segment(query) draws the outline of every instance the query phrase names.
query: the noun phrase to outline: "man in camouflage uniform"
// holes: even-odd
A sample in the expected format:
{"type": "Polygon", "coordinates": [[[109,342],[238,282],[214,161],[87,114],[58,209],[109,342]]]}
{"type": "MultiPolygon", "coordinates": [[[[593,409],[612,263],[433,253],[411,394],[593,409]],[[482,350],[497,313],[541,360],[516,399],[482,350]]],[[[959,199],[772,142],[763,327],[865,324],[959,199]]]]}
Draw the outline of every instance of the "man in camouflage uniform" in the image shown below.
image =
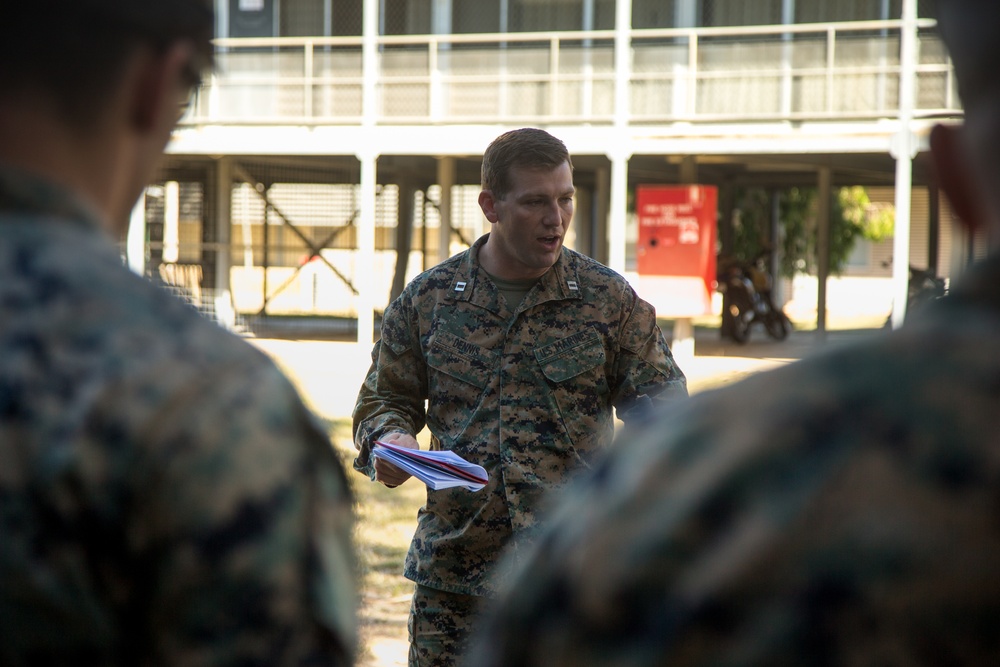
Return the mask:
{"type": "Polygon", "coordinates": [[[477,667],[554,667],[692,665],[1000,665],[1000,429],[1000,256],[995,243],[1000,233],[1000,49],[1000,4],[992,0],[941,0],[940,25],[952,54],[966,111],[965,127],[936,127],[930,142],[944,189],[966,223],[989,222],[994,236],[993,255],[963,278],[950,294],[895,332],[855,348],[835,351],[694,399],[668,413],[642,437],[621,444],[600,467],[565,494],[545,532],[496,607],[468,664],[477,667]]]}
{"type": "Polygon", "coordinates": [[[427,424],[433,448],[453,451],[488,470],[488,486],[475,494],[463,488],[429,492],[405,563],[405,575],[417,584],[410,616],[410,665],[451,665],[462,651],[479,600],[493,595],[502,576],[495,566],[500,551],[512,543],[522,548],[536,527],[543,494],[563,484],[613,438],[613,407],[627,424],[640,419],[649,406],[686,394],[686,385],[656,324],[653,307],[640,299],[621,276],[591,259],[561,246],[572,216],[574,190],[570,157],[563,143],[540,129],[521,129],[504,134],[491,144],[483,159],[480,204],[492,230],[469,249],[416,278],[386,310],[371,369],[360,393],[354,415],[357,469],[392,487],[408,479],[407,473],[371,456],[371,444],[378,439],[416,448],[415,435],[427,424]]]}
{"type": "Polygon", "coordinates": [[[355,646],[351,509],[346,477],[326,438],[287,381],[263,354],[199,316],[194,310],[123,267],[118,247],[132,204],[154,170],[183,104],[212,55],[213,14],[207,0],[35,0],[6,4],[0,27],[0,368],[0,665],[49,665],[350,665],[355,646]]]}

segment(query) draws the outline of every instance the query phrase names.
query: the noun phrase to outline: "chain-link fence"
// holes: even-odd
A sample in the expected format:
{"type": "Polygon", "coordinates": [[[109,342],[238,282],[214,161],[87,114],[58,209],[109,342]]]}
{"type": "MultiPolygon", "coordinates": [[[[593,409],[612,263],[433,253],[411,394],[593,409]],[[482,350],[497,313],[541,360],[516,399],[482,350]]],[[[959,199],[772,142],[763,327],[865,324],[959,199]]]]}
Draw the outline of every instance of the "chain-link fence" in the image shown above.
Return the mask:
{"type": "Polygon", "coordinates": [[[242,331],[255,331],[274,318],[356,319],[360,293],[371,289],[379,308],[388,303],[394,282],[408,281],[443,257],[467,248],[487,227],[477,203],[478,185],[454,185],[451,191],[451,220],[447,251],[441,252],[441,187],[412,185],[422,166],[403,164],[406,185],[384,182],[376,187],[375,226],[375,255],[371,263],[360,264],[359,235],[361,208],[358,164],[352,159],[290,157],[231,159],[232,182],[228,191],[228,225],[213,220],[219,208],[213,188],[215,166],[207,161],[198,168],[170,166],[145,193],[145,275],[166,286],[208,316],[242,331]],[[405,262],[396,254],[402,242],[405,262]]]}

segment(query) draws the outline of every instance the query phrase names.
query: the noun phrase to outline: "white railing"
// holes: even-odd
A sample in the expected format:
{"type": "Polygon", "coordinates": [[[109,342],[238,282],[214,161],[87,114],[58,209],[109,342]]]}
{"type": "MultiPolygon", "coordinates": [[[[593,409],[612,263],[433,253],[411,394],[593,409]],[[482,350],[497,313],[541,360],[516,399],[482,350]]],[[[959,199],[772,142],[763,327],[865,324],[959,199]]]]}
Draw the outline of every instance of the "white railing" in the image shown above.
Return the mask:
{"type": "MultiPolygon", "coordinates": [[[[185,124],[360,124],[363,116],[363,91],[367,76],[375,77],[378,98],[375,122],[382,124],[510,123],[515,122],[610,124],[615,116],[615,55],[613,31],[397,36],[378,37],[377,72],[364,71],[361,37],[327,38],[221,39],[217,41],[218,71],[204,84],[185,124]]],[[[634,124],[684,122],[782,120],[854,120],[888,118],[898,115],[900,20],[821,24],[631,31],[628,121],[634,124]]],[[[934,21],[919,20],[920,47],[916,65],[916,117],[960,114],[950,63],[932,30],[934,21]]]]}

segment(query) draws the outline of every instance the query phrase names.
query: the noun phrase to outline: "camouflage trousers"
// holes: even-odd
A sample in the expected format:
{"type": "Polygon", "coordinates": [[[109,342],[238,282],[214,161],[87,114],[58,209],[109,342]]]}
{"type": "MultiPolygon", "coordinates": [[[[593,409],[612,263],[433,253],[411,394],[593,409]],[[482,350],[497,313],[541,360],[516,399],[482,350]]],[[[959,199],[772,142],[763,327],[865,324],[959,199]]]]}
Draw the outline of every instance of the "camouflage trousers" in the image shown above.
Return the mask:
{"type": "Polygon", "coordinates": [[[408,621],[409,643],[408,667],[457,667],[461,664],[477,617],[486,598],[443,591],[416,584],[408,621]]]}

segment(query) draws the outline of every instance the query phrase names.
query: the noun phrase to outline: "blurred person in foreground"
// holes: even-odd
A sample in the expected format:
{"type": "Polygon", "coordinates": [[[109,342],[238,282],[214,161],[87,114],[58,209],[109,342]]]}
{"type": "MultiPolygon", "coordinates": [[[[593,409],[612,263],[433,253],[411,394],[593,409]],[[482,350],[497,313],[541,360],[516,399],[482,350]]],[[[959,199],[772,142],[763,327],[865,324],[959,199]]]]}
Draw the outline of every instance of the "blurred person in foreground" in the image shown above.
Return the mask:
{"type": "Polygon", "coordinates": [[[668,412],[642,436],[624,443],[564,497],[531,555],[525,558],[477,640],[468,664],[473,667],[716,665],[1000,665],[1000,267],[1000,76],[1000,4],[992,0],[943,0],[938,3],[941,29],[954,61],[966,115],[964,127],[935,127],[930,143],[942,186],[964,222],[988,225],[994,238],[990,257],[967,273],[948,296],[893,333],[746,380],[739,385],[698,396],[668,412]]]}
{"type": "Polygon", "coordinates": [[[386,310],[371,369],[360,392],[354,415],[355,443],[359,450],[355,468],[391,488],[410,476],[390,463],[371,457],[371,444],[380,439],[416,449],[415,435],[427,424],[433,448],[453,451],[487,470],[490,484],[476,493],[463,488],[428,490],[403,573],[416,584],[409,618],[410,666],[453,665],[462,654],[479,610],[506,575],[496,564],[503,549],[523,550],[535,534],[546,493],[565,484],[612,441],[615,411],[628,427],[642,421],[655,405],[687,397],[686,384],[657,325],[653,306],[640,299],[620,274],[562,245],[572,218],[574,193],[571,158],[563,142],[541,129],[525,128],[505,133],[493,141],[484,153],[479,203],[492,228],[470,248],[415,278],[386,310]]]}
{"type": "Polygon", "coordinates": [[[213,14],[209,0],[34,0],[7,4],[0,25],[0,367],[0,665],[349,665],[355,649],[351,499],[345,474],[326,437],[287,380],[264,355],[123,266],[117,244],[136,198],[153,174],[181,110],[212,60],[213,14]]]}

